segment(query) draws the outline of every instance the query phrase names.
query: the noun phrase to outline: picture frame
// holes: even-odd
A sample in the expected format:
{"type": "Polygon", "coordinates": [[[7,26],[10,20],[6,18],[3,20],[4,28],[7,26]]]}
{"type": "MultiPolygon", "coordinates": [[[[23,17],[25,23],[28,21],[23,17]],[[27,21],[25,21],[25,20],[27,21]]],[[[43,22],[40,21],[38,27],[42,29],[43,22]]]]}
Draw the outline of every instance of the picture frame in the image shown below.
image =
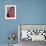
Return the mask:
{"type": "Polygon", "coordinates": [[[16,19],[16,5],[5,5],[5,19],[16,19]]]}

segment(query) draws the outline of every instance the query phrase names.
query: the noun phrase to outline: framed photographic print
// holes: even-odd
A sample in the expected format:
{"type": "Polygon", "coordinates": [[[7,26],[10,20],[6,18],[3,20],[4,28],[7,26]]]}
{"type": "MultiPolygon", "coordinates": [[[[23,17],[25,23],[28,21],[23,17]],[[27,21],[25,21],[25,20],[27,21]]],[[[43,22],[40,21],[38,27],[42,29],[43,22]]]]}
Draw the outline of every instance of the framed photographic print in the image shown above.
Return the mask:
{"type": "Polygon", "coordinates": [[[5,19],[16,19],[16,5],[5,5],[5,19]]]}
{"type": "Polygon", "coordinates": [[[46,41],[46,24],[18,24],[18,41],[21,42],[21,40],[25,40],[38,41],[46,41]]]}

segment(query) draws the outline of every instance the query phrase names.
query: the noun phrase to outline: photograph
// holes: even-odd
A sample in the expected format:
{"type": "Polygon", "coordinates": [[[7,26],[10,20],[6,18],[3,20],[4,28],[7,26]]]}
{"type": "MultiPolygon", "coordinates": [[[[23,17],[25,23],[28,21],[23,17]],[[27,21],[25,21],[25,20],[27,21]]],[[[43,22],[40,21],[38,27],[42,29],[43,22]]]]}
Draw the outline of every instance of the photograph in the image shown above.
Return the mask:
{"type": "Polygon", "coordinates": [[[33,42],[33,45],[35,41],[37,43],[41,42],[39,43],[44,42],[46,41],[46,25],[42,24],[18,24],[18,37],[19,45],[22,46],[28,46],[26,45],[31,46],[33,42]]]}
{"type": "Polygon", "coordinates": [[[16,19],[16,5],[5,5],[5,19],[16,19]]]}

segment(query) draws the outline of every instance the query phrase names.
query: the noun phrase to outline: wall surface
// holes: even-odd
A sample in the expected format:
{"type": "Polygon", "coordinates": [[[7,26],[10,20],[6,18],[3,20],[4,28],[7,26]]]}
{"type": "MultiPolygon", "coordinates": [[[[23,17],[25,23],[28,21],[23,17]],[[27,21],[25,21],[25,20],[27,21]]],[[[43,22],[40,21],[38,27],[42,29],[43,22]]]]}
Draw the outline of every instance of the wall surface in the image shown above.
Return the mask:
{"type": "MultiPolygon", "coordinates": [[[[46,24],[46,0],[0,0],[0,44],[4,44],[8,43],[8,39],[7,38],[9,33],[12,32],[16,32],[16,35],[18,31],[17,28],[17,24],[46,24]],[[17,16],[16,20],[6,20],[5,17],[5,5],[16,5],[16,16],[17,16]]],[[[17,44],[17,39],[16,42],[17,44]]]]}

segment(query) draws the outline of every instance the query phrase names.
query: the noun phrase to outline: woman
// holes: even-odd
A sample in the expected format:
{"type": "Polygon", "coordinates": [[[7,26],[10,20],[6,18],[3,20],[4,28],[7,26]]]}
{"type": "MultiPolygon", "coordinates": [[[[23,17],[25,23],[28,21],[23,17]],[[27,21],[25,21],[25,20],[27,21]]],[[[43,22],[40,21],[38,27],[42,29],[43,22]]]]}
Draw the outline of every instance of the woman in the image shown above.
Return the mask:
{"type": "Polygon", "coordinates": [[[15,8],[14,7],[10,7],[7,14],[7,17],[15,17],[15,8]]]}

